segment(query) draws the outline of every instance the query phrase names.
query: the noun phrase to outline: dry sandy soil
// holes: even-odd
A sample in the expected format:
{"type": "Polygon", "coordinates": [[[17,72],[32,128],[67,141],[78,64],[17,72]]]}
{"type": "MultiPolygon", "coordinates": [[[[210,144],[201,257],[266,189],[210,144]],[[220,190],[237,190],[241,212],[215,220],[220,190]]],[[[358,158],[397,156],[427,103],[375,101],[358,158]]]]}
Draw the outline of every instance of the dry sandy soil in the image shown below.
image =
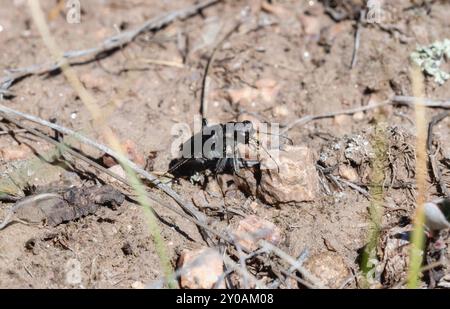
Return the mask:
{"type": "MultiPolygon", "coordinates": [[[[354,68],[350,69],[355,39],[356,19],[352,15],[338,22],[325,13],[323,2],[284,0],[260,7],[259,2],[240,0],[217,3],[188,19],[176,21],[161,30],[140,35],[131,43],[103,58],[73,66],[83,84],[95,97],[114,132],[122,142],[132,141],[136,152],[145,158],[156,152],[152,170],[162,172],[169,168],[173,139],[171,129],[176,122],[192,125],[194,117],[199,115],[200,94],[206,62],[214,47],[242,16],[247,16],[243,23],[219,48],[210,69],[207,95],[209,122],[223,122],[236,120],[244,117],[285,125],[302,116],[320,114],[379,103],[395,95],[412,96],[408,57],[418,45],[426,45],[447,38],[450,28],[450,4],[445,1],[432,1],[428,6],[409,0],[385,1],[382,8],[386,14],[382,24],[364,24],[360,26],[359,48],[354,68]]],[[[221,203],[231,211],[205,211],[222,231],[234,227],[243,214],[253,214],[276,224],[282,235],[281,248],[295,258],[308,249],[311,267],[328,269],[336,261],[349,270],[338,281],[347,288],[394,286],[401,283],[404,273],[404,262],[393,263],[383,255],[386,239],[379,241],[379,277],[368,283],[361,279],[359,260],[361,250],[368,242],[371,202],[367,196],[341,182],[333,183],[332,179],[345,179],[370,192],[373,157],[363,154],[360,163],[339,153],[353,144],[370,146],[376,138],[375,128],[383,128],[388,156],[385,168],[387,185],[384,191],[382,238],[403,223],[406,229],[415,206],[414,171],[415,139],[414,110],[404,106],[388,106],[350,115],[322,119],[294,127],[286,133],[294,144],[308,146],[320,167],[337,167],[326,177],[318,166],[316,172],[321,181],[320,191],[312,201],[270,205],[234,187],[219,198],[214,176],[206,189],[183,178],[172,184],[172,188],[187,200],[195,199],[201,192],[215,193],[217,203],[221,203]],[[248,209],[247,198],[257,203],[248,209]]],[[[116,210],[104,207],[95,214],[53,227],[14,223],[0,231],[0,288],[56,288],[73,287],[96,288],[128,288],[151,284],[162,278],[162,272],[143,208],[127,200],[116,210]],[[72,285],[66,278],[73,268],[81,270],[81,282],[72,285]]],[[[139,0],[121,1],[81,0],[82,16],[80,24],[68,24],[65,17],[66,9],[55,9],[58,1],[41,1],[52,33],[63,50],[85,49],[95,46],[108,37],[140,25],[148,19],[193,4],[193,0],[167,1],[139,0]]],[[[56,160],[44,160],[38,156],[51,150],[50,146],[38,138],[25,134],[14,136],[0,134],[0,172],[2,191],[10,192],[26,186],[73,186],[94,182],[92,175],[82,174],[77,169],[90,170],[85,166],[69,167],[56,160]],[[4,155],[18,149],[19,158],[4,155]]],[[[31,75],[18,81],[9,89],[14,95],[3,100],[1,104],[60,124],[81,132],[100,142],[106,142],[92,123],[92,116],[62,74],[31,75]]],[[[50,56],[34,24],[25,1],[0,0],[0,67],[6,76],[7,70],[49,62],[50,56]]],[[[182,250],[206,245],[194,224],[156,204],[152,204],[160,217],[159,226],[173,266],[182,250]]],[[[434,139],[448,157],[450,117],[435,126],[434,139]]],[[[450,82],[440,86],[426,77],[426,97],[446,100],[450,91],[450,82]]],[[[252,262],[248,271],[269,284],[278,275],[269,266],[252,262]]],[[[82,144],[74,143],[85,154],[98,159],[102,154],[82,144]]],[[[429,177],[428,198],[438,195],[436,185],[429,177]]],[[[11,204],[0,202],[0,219],[11,204]]],[[[444,180],[449,183],[448,165],[443,164],[444,180]]],[[[426,115],[431,117],[441,111],[429,109],[426,115]]]]}

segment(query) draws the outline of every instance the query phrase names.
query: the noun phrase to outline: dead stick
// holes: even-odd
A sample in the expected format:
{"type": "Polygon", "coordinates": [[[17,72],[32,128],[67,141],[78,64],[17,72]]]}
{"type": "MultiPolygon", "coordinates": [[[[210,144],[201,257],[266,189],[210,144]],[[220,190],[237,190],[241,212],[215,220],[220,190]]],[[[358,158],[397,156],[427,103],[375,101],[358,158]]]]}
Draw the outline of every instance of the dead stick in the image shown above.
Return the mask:
{"type": "MultiPolygon", "coordinates": [[[[371,110],[385,106],[389,105],[398,104],[408,106],[414,106],[417,99],[416,97],[408,96],[395,96],[391,98],[391,99],[381,103],[372,105],[353,108],[332,112],[316,115],[307,115],[293,121],[285,126],[283,130],[281,130],[281,135],[287,132],[297,125],[304,125],[312,121],[323,119],[330,118],[341,115],[349,115],[357,113],[371,110]]],[[[425,107],[434,108],[450,109],[450,101],[440,101],[429,99],[421,99],[421,102],[425,107]]]]}
{"type": "Polygon", "coordinates": [[[270,243],[264,240],[260,240],[260,244],[268,250],[271,251],[279,257],[287,262],[300,273],[304,276],[304,278],[313,284],[315,288],[326,288],[326,286],[317,278],[312,274],[305,268],[301,266],[301,262],[297,261],[292,257],[277,247],[270,243]]]}
{"type": "Polygon", "coordinates": [[[357,60],[358,52],[360,44],[360,40],[362,24],[364,17],[366,14],[365,8],[360,11],[360,16],[358,21],[356,23],[356,29],[355,33],[354,46],[350,68],[351,70],[355,67],[357,60]]]}
{"type": "Polygon", "coordinates": [[[374,109],[388,105],[391,102],[387,101],[385,102],[373,105],[354,108],[335,112],[331,112],[317,115],[310,115],[304,116],[296,120],[285,126],[285,128],[279,133],[282,135],[284,134],[295,126],[300,125],[304,125],[310,122],[315,120],[334,117],[339,115],[350,114],[355,114],[355,113],[374,109]]]}

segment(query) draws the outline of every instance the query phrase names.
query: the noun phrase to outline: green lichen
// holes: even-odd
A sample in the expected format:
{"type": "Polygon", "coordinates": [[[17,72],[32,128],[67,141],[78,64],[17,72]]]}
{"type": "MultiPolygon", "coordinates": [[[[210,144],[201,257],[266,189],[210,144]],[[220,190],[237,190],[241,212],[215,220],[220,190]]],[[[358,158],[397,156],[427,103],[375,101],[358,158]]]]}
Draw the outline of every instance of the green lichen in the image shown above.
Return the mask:
{"type": "Polygon", "coordinates": [[[450,73],[443,71],[440,67],[443,61],[450,58],[450,39],[446,39],[443,41],[437,41],[430,45],[426,46],[419,46],[411,55],[411,60],[421,68],[426,74],[434,77],[435,81],[440,85],[444,84],[450,77],[450,73]]]}

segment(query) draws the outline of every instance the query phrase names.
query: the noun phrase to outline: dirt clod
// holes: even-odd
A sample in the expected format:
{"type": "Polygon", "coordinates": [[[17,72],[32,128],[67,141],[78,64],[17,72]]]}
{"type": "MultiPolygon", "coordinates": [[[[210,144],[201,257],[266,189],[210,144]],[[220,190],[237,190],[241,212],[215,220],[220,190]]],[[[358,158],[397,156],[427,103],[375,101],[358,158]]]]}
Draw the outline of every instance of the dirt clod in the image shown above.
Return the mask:
{"type": "Polygon", "coordinates": [[[212,288],[218,283],[220,288],[224,286],[224,282],[218,282],[223,272],[223,264],[222,257],[217,250],[210,248],[199,249],[201,250],[187,251],[183,251],[178,262],[178,267],[185,271],[180,277],[180,284],[182,288],[191,289],[208,289],[212,288]]]}
{"type": "Polygon", "coordinates": [[[131,255],[133,254],[133,250],[131,244],[128,242],[126,242],[121,248],[121,249],[125,256],[126,255],[131,255]]]}
{"type": "Polygon", "coordinates": [[[47,199],[39,199],[39,194],[36,199],[29,197],[16,203],[18,207],[15,211],[14,215],[19,219],[32,223],[44,223],[50,226],[55,226],[65,222],[71,221],[94,213],[102,206],[108,206],[115,207],[121,205],[124,200],[124,196],[112,187],[108,185],[101,187],[71,188],[65,191],[60,196],[56,195],[47,199]]]}
{"type": "Polygon", "coordinates": [[[258,241],[263,239],[275,245],[279,245],[281,241],[281,232],[279,228],[273,223],[266,220],[260,218],[254,215],[251,215],[239,221],[239,223],[234,234],[240,246],[244,249],[251,251],[255,251],[258,247],[258,241]]]}
{"type": "Polygon", "coordinates": [[[317,198],[320,192],[318,176],[312,151],[307,146],[286,146],[284,150],[279,152],[279,160],[268,157],[264,158],[261,163],[262,167],[260,176],[255,173],[252,177],[248,171],[242,172],[246,174],[238,174],[235,178],[236,182],[246,191],[261,198],[269,204],[275,205],[294,202],[305,202],[312,201],[317,198]],[[264,166],[270,167],[265,170],[264,166]]]}
{"type": "Polygon", "coordinates": [[[313,274],[319,278],[325,286],[332,288],[340,288],[350,276],[350,272],[342,257],[338,254],[334,252],[322,252],[314,255],[309,258],[306,262],[304,266],[313,274]]]}

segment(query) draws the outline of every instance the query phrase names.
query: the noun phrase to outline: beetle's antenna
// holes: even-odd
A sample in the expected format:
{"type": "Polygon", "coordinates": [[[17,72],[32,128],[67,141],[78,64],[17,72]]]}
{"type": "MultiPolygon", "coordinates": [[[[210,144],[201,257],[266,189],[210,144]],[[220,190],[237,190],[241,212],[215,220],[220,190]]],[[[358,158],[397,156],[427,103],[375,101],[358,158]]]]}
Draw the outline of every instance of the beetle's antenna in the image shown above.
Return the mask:
{"type": "MultiPolygon", "coordinates": [[[[250,140],[254,141],[259,149],[260,146],[264,151],[272,160],[277,166],[277,170],[279,174],[280,171],[280,168],[277,162],[265,147],[262,145],[261,144],[259,140],[255,138],[251,137],[250,136],[250,140]]],[[[259,154],[259,151],[258,152],[259,154]]]]}
{"type": "Polygon", "coordinates": [[[181,160],[177,162],[163,174],[162,175],[158,177],[160,179],[166,176],[170,173],[178,169],[183,165],[189,161],[191,159],[189,158],[182,158],[181,160]]]}
{"type": "Polygon", "coordinates": [[[286,136],[281,134],[277,134],[265,132],[262,132],[258,131],[259,134],[263,134],[267,135],[276,136],[286,139],[290,144],[290,145],[294,145],[293,140],[286,136]]]}

